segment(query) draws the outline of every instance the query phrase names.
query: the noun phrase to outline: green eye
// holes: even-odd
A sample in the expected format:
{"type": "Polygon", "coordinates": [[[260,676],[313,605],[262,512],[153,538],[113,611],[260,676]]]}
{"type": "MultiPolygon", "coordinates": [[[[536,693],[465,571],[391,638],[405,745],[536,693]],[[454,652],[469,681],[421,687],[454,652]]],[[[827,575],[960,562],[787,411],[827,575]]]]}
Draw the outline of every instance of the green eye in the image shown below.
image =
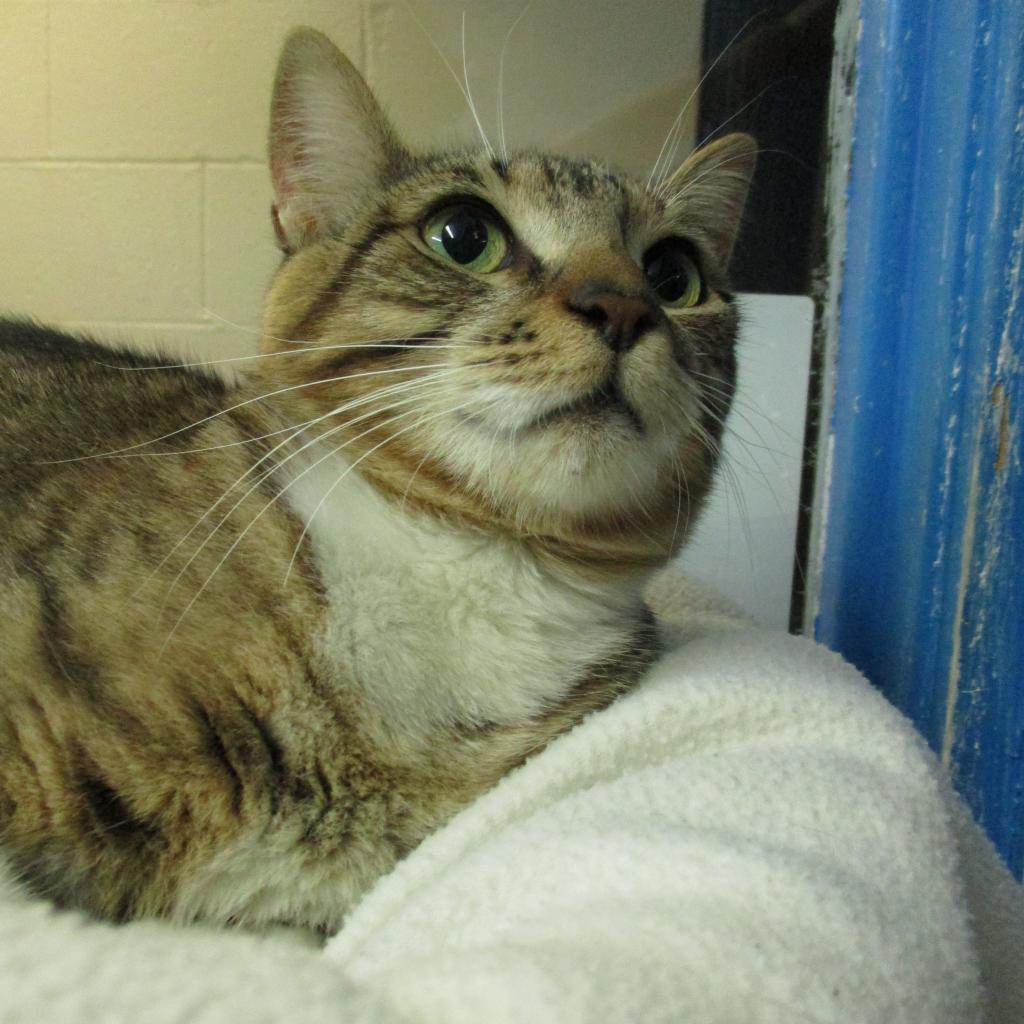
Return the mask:
{"type": "Polygon", "coordinates": [[[494,272],[503,266],[508,253],[509,245],[506,233],[496,216],[491,216],[477,207],[469,205],[456,205],[441,209],[428,223],[423,233],[424,240],[429,247],[446,258],[475,272],[483,274],[494,272]]]}
{"type": "Polygon", "coordinates": [[[679,307],[692,307],[703,301],[705,291],[703,281],[690,244],[681,238],[669,237],[654,245],[645,253],[643,261],[644,272],[651,287],[664,304],[679,307]]]}

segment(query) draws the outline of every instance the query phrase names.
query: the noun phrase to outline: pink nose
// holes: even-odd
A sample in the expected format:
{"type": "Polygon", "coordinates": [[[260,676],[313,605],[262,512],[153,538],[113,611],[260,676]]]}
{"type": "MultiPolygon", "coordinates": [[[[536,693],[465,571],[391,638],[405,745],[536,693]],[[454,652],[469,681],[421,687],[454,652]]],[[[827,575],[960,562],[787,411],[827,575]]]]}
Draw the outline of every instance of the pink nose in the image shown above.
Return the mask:
{"type": "Polygon", "coordinates": [[[590,282],[577,289],[567,300],[568,308],[593,325],[605,342],[614,352],[625,352],[632,348],[643,334],[655,325],[658,311],[644,296],[623,293],[598,282],[590,282]]]}

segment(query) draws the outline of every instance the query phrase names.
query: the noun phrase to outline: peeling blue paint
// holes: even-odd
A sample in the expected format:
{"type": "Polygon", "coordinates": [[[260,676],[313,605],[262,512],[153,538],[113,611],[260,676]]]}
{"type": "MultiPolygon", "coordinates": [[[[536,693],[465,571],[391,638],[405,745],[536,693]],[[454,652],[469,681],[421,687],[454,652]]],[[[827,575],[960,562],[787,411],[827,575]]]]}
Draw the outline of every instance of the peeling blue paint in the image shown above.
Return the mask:
{"type": "Polygon", "coordinates": [[[843,653],[910,716],[951,769],[956,783],[1019,878],[1024,870],[1024,471],[1024,310],[1021,299],[1024,246],[1024,3],[862,0],[857,83],[831,428],[832,471],[815,633],[819,639],[843,653]]]}

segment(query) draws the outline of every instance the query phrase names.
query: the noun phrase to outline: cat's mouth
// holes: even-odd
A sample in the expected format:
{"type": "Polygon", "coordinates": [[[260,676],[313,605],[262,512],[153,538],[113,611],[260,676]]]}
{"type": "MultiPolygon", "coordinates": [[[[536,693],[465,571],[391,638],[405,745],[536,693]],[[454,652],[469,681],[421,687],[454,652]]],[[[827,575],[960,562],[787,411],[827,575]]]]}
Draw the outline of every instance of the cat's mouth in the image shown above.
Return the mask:
{"type": "Polygon", "coordinates": [[[622,414],[639,434],[643,434],[645,430],[644,423],[639,413],[622,393],[617,381],[610,376],[603,384],[582,397],[543,413],[527,425],[526,429],[532,431],[548,427],[555,423],[574,418],[604,417],[609,413],[616,412],[622,414]]]}

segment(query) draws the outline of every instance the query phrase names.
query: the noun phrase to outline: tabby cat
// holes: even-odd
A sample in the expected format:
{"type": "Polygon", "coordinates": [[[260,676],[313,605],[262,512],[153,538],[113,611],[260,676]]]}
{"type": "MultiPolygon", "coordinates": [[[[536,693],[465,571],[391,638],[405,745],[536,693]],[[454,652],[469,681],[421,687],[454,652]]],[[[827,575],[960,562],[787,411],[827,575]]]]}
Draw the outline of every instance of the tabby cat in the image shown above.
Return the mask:
{"type": "Polygon", "coordinates": [[[279,921],[331,931],[366,889],[426,836],[555,737],[638,682],[660,645],[642,594],[646,580],[682,545],[707,493],[734,384],[737,313],[723,278],[755,161],[753,140],[733,134],[699,151],[657,189],[592,164],[535,153],[452,152],[414,155],[399,141],[358,71],[318,32],[299,28],[286,40],[273,93],[269,149],[275,226],[284,256],[266,301],[261,353],[240,383],[185,365],[153,367],[151,358],[19,321],[0,325],[0,631],[0,850],[7,865],[33,893],[117,922],[151,915],[256,926],[279,921]]]}

